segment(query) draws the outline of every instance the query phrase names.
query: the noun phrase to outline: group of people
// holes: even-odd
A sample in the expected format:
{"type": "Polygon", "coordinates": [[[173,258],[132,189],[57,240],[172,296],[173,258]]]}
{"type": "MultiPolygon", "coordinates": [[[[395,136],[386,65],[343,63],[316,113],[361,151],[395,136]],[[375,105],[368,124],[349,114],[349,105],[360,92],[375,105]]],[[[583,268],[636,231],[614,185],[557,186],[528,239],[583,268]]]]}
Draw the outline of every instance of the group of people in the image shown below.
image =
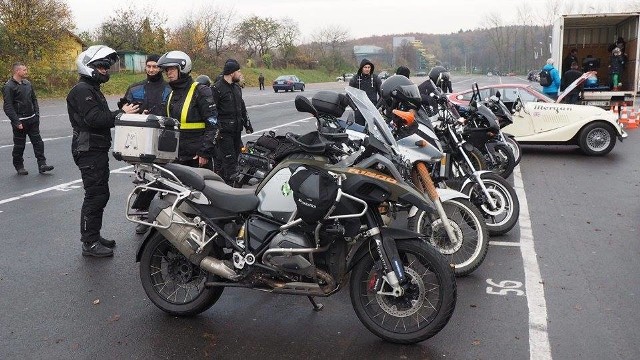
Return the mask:
{"type": "MultiPolygon", "coordinates": [[[[71,89],[66,98],[68,114],[72,129],[72,157],[80,172],[85,192],[81,212],[80,230],[83,256],[112,257],[115,241],[104,238],[101,234],[103,213],[109,199],[109,159],[108,152],[111,146],[111,131],[119,114],[152,114],[180,119],[180,138],[177,162],[187,166],[208,168],[217,172],[230,185],[237,175],[237,159],[242,146],[241,133],[243,129],[250,134],[253,130],[238,82],[242,79],[239,62],[231,58],[225,62],[221,76],[213,84],[196,82],[191,76],[192,64],[190,57],[182,51],[170,51],[161,56],[149,55],[145,63],[146,79],[130,86],[118,103],[118,110],[110,110],[107,101],[100,88],[102,84],[109,81],[109,69],[118,59],[116,51],[105,45],[93,45],[80,54],[76,61],[79,77],[78,83],[71,89]]],[[[24,167],[23,154],[27,135],[32,142],[40,173],[51,171],[54,167],[47,164],[44,154],[44,145],[39,132],[39,109],[37,99],[30,83],[27,79],[27,67],[20,62],[12,66],[12,76],[3,88],[4,110],[11,122],[14,136],[13,163],[18,175],[27,175],[28,171],[24,167]]],[[[137,227],[136,232],[145,232],[147,228],[137,227]]]]}
{"type": "MultiPolygon", "coordinates": [[[[564,91],[571,84],[585,73],[599,68],[599,60],[588,54],[583,60],[581,72],[578,56],[578,50],[574,47],[567,56],[563,60],[561,69],[561,73],[555,68],[553,59],[548,59],[545,66],[541,69],[551,75],[551,84],[543,86],[543,93],[553,99],[558,99],[558,91],[564,91]]],[[[607,50],[610,54],[609,63],[609,86],[613,91],[617,91],[622,86],[621,79],[627,60],[627,55],[625,51],[626,44],[623,38],[619,37],[615,43],[610,45],[607,50]]],[[[581,84],[567,94],[563,102],[571,104],[577,104],[580,99],[580,95],[584,88],[581,84]]]]}

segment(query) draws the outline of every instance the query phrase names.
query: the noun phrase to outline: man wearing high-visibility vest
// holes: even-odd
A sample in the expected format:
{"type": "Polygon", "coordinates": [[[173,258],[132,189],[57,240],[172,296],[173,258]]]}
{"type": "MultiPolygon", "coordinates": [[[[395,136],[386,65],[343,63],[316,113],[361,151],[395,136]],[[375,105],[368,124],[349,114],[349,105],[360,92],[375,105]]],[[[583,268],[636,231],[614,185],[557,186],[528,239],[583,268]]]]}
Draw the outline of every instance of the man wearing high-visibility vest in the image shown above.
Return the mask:
{"type": "Polygon", "coordinates": [[[172,91],[169,96],[166,107],[166,113],[169,117],[180,120],[180,139],[177,163],[194,167],[203,167],[212,169],[212,159],[215,153],[215,143],[218,129],[216,105],[213,100],[211,88],[207,86],[194,81],[190,75],[192,64],[190,57],[182,51],[169,51],[159,58],[157,65],[165,71],[172,91]]]}

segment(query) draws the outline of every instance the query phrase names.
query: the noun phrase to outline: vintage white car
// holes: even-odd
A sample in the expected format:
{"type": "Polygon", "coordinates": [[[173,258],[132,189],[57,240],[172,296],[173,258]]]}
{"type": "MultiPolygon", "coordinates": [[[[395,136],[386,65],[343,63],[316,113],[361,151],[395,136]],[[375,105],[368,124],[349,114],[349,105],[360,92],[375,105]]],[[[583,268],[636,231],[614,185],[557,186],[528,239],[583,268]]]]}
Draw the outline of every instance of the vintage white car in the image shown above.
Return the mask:
{"type": "MultiPolygon", "coordinates": [[[[610,152],[614,147],[617,139],[621,141],[628,136],[618,121],[618,116],[612,112],[594,106],[576,105],[557,103],[528,84],[497,84],[479,88],[481,98],[486,99],[499,93],[501,99],[509,109],[514,112],[513,123],[503,128],[504,132],[515,136],[516,140],[522,144],[553,144],[577,145],[586,155],[604,155],[610,152]]],[[[452,102],[462,105],[467,105],[472,96],[472,90],[447,95],[452,102]]]]}

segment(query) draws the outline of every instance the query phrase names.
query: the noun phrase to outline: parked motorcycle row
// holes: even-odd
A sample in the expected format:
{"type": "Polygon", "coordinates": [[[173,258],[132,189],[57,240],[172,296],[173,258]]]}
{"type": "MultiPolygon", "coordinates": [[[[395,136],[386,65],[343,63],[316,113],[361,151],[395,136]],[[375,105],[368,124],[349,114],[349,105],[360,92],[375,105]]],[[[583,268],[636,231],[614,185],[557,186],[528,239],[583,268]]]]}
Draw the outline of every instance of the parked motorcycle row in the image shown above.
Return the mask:
{"type": "Polygon", "coordinates": [[[318,129],[305,134],[265,134],[247,145],[239,159],[240,174],[234,187],[228,186],[214,172],[168,163],[134,161],[137,173],[144,181],[135,187],[128,199],[127,220],[153,227],[137,254],[142,285],[150,300],[163,311],[179,316],[197,315],[214,305],[226,287],[241,287],[273,293],[307,296],[316,310],[322,309],[313,298],[330,296],[347,286],[355,313],[369,331],[387,341],[406,344],[423,341],[438,333],[448,322],[456,305],[456,276],[468,275],[480,266],[488,251],[489,236],[505,234],[515,226],[519,215],[519,201],[511,184],[503,178],[509,176],[520,159],[519,145],[500,129],[512,122],[511,114],[497,96],[487,100],[475,95],[467,108],[456,107],[434,86],[425,92],[398,74],[382,82],[382,100],[374,105],[363,91],[348,86],[343,93],[321,90],[310,99],[298,95],[295,100],[296,110],[314,115],[318,129]],[[407,216],[406,228],[392,227],[399,215],[407,216]],[[363,126],[352,121],[356,111],[367,121],[363,126]],[[150,206],[140,205],[149,199],[150,206]]]}

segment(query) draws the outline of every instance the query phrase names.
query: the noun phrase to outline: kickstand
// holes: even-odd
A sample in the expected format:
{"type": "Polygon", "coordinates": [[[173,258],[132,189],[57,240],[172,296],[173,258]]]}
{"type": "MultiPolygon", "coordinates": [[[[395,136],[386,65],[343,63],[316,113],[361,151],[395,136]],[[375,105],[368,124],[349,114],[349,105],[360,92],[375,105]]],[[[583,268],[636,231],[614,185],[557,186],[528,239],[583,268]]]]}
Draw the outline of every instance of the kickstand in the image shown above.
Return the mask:
{"type": "Polygon", "coordinates": [[[320,303],[316,303],[316,302],[312,296],[307,296],[313,307],[313,310],[316,311],[320,311],[323,309],[324,305],[320,303]]]}

